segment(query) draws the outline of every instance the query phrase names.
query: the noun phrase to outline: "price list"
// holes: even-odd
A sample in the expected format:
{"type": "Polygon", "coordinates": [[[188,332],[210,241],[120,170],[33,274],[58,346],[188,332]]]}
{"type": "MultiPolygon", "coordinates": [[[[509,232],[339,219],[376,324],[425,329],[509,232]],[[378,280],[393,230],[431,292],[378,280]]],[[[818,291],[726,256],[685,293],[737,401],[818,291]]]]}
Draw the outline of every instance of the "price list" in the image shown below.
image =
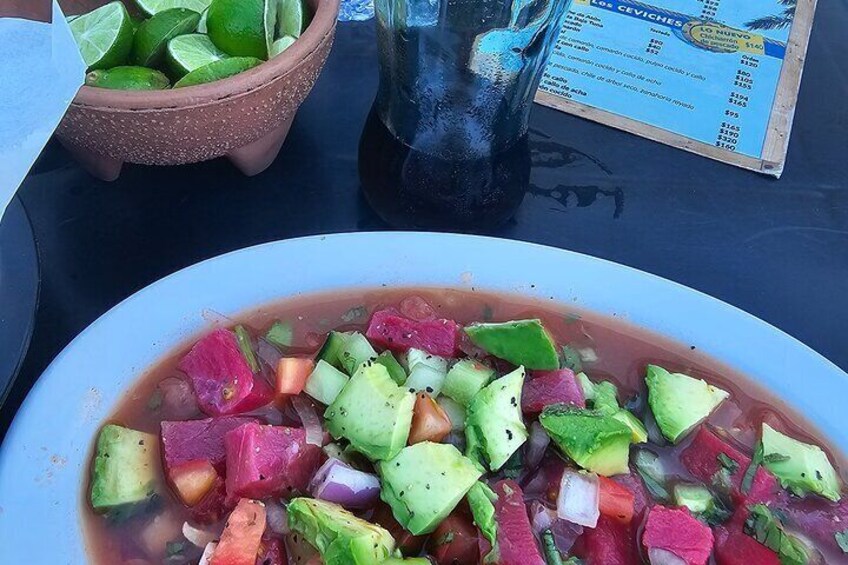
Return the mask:
{"type": "Polygon", "coordinates": [[[762,155],[785,55],[790,28],[762,31],[754,22],[783,10],[780,0],[653,0],[649,3],[631,0],[574,0],[540,85],[540,92],[589,106],[674,133],[725,151],[756,158],[762,155]]]}

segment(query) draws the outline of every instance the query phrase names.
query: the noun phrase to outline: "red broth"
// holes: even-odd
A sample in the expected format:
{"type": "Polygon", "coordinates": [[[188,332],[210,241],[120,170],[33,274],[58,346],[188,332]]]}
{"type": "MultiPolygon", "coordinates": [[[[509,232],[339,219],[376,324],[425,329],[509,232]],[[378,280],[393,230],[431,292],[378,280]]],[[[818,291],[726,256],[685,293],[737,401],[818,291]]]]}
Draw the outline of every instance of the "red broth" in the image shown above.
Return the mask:
{"type": "MultiPolygon", "coordinates": [[[[355,292],[306,295],[263,306],[236,317],[232,322],[245,324],[255,335],[260,335],[279,319],[292,321],[294,330],[292,353],[315,353],[329,330],[365,330],[371,313],[384,307],[398,305],[402,299],[413,295],[422,296],[436,308],[439,316],[465,324],[482,321],[501,321],[526,318],[540,318],[559,344],[567,344],[596,356],[596,361],[584,361],[584,371],[594,380],[611,380],[619,386],[619,396],[622,403],[637,395],[645,398],[645,366],[650,363],[704,379],[730,392],[732,396],[709,418],[708,423],[726,429],[737,442],[747,447],[749,456],[761,422],[775,423],[793,437],[822,446],[836,463],[841,479],[846,480],[844,456],[829,445],[803,416],[794,412],[750,379],[700,352],[697,344],[678,343],[618,319],[576,309],[548,300],[464,290],[419,288],[411,289],[382,289],[355,292]]],[[[91,562],[101,565],[140,565],[184,562],[166,560],[166,541],[181,538],[180,527],[190,516],[185,506],[170,492],[157,513],[133,518],[121,523],[113,523],[94,513],[88,501],[88,483],[82,492],[85,540],[91,562]],[[150,525],[155,514],[157,523],[150,525]]],[[[163,418],[159,411],[151,409],[151,398],[161,380],[180,375],[176,365],[192,344],[194,340],[178,347],[169,355],[143,374],[117,406],[107,421],[158,435],[163,418]]],[[[688,445],[690,437],[677,446],[656,449],[670,470],[685,478],[686,474],[678,462],[678,453],[688,445]]],[[[846,558],[834,544],[816,545],[829,563],[846,562],[846,558]]],[[[293,416],[266,409],[262,413],[272,425],[285,422],[293,416]]],[[[829,511],[829,503],[818,499],[809,503],[813,510],[829,511]]],[[[188,549],[186,554],[197,560],[201,551],[188,549]]],[[[206,417],[198,412],[185,419],[206,417]]]]}

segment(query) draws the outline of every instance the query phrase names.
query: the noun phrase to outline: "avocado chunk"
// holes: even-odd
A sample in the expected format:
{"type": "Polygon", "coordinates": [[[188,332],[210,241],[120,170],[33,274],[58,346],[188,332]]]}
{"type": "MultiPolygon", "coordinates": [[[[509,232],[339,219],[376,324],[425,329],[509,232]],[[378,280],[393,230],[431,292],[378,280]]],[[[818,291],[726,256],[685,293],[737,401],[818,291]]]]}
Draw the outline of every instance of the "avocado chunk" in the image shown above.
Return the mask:
{"type": "Polygon", "coordinates": [[[628,466],[631,431],[628,427],[612,417],[604,415],[596,411],[582,409],[563,404],[547,406],[540,415],[539,420],[554,442],[565,454],[585,469],[606,476],[630,472],[628,466]]]}
{"type": "Polygon", "coordinates": [[[467,499],[472,515],[474,523],[489,542],[494,549],[497,544],[497,522],[495,518],[495,508],[494,504],[497,500],[498,496],[486,483],[479,481],[468,491],[467,499]]]}
{"type": "Polygon", "coordinates": [[[494,356],[533,370],[555,370],[560,368],[560,360],[556,345],[550,335],[538,319],[511,321],[500,323],[477,323],[466,327],[465,332],[475,344],[494,356]]]}
{"type": "Polygon", "coordinates": [[[456,363],[448,372],[443,385],[442,393],[463,406],[467,406],[473,397],[488,384],[495,375],[494,370],[478,361],[470,359],[464,359],[456,363]]]}
{"type": "Polygon", "coordinates": [[[289,528],[293,531],[299,533],[320,552],[324,565],[370,565],[383,562],[391,556],[395,549],[395,541],[389,532],[383,528],[359,518],[339,505],[321,500],[306,498],[294,498],[287,507],[289,528]]]}
{"type": "Polygon", "coordinates": [[[325,411],[325,427],[335,439],[344,438],[359,452],[373,460],[391,459],[407,444],[416,396],[394,383],[384,365],[367,362],[358,369],[325,411]]]}
{"type": "Polygon", "coordinates": [[[93,465],[90,496],[91,503],[95,511],[100,513],[115,512],[124,512],[150,501],[159,488],[158,473],[160,466],[159,445],[157,436],[108,423],[101,429],[97,442],[93,465]]]}
{"type": "Polygon", "coordinates": [[[648,391],[648,401],[658,426],[664,437],[673,443],[676,443],[702,422],[728,397],[729,393],[702,380],[680,373],[672,373],[661,367],[648,364],[646,380],[648,391]]]}
{"type": "Polygon", "coordinates": [[[808,493],[815,493],[834,501],[839,501],[841,497],[839,477],[824,451],[817,446],[803,443],[779,432],[763,422],[762,430],[763,466],[780,480],[782,486],[800,497],[808,493]]]}
{"type": "Polygon", "coordinates": [[[618,400],[618,389],[612,382],[602,381],[596,384],[591,381],[585,373],[579,373],[576,377],[583,391],[589,407],[605,415],[611,416],[631,429],[633,443],[645,443],[648,439],[647,431],[643,423],[631,412],[620,407],[618,400]]]}
{"type": "Polygon", "coordinates": [[[507,375],[493,381],[476,394],[468,405],[466,419],[466,437],[469,456],[476,461],[486,460],[492,471],[499,470],[527,439],[529,435],[523,421],[521,407],[521,395],[526,371],[522,366],[507,375]]]}
{"type": "Polygon", "coordinates": [[[390,506],[397,521],[414,535],[430,534],[454,509],[482,474],[469,459],[464,456],[452,445],[426,441],[406,447],[394,458],[380,463],[379,470],[382,480],[381,498],[390,506]]]}

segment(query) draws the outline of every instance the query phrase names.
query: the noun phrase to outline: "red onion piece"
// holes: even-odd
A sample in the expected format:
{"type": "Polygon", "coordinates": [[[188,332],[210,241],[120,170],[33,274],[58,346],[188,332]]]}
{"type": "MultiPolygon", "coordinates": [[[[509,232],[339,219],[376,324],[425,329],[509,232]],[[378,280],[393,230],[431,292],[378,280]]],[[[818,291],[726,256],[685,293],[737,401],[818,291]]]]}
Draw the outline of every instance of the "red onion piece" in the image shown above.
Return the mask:
{"type": "Polygon", "coordinates": [[[530,506],[531,526],[533,532],[540,538],[545,530],[551,530],[555,544],[560,552],[565,553],[569,553],[577,539],[583,532],[583,527],[561,519],[557,517],[556,511],[547,507],[538,501],[534,501],[530,506]]]}
{"type": "Polygon", "coordinates": [[[256,353],[259,358],[273,370],[276,370],[282,355],[276,347],[260,337],[257,341],[256,353]]]}
{"type": "Polygon", "coordinates": [[[217,547],[217,543],[208,543],[205,548],[203,553],[197,565],[210,565],[211,563],[212,557],[217,547]]]}
{"type": "Polygon", "coordinates": [[[597,477],[594,473],[577,472],[571,469],[566,469],[561,479],[560,490],[557,501],[557,515],[561,518],[573,523],[592,528],[596,527],[599,516],[599,482],[597,477]]]}
{"type": "Polygon", "coordinates": [[[204,529],[200,529],[193,526],[187,522],[184,522],[182,528],[183,536],[194,545],[201,548],[205,548],[210,543],[215,541],[220,535],[220,531],[216,532],[204,529]]]}
{"type": "Polygon", "coordinates": [[[289,533],[287,513],[286,509],[277,501],[273,499],[265,500],[266,518],[268,528],[274,533],[280,535],[284,535],[289,533]]]}
{"type": "Polygon", "coordinates": [[[550,442],[550,437],[538,421],[534,421],[530,427],[530,435],[525,454],[525,466],[529,469],[535,469],[541,462],[547,448],[550,442]]]}
{"type": "Polygon", "coordinates": [[[161,413],[163,418],[170,420],[185,420],[197,415],[199,410],[195,394],[190,384],[182,378],[174,377],[167,377],[158,383],[157,388],[161,396],[161,413]]]}
{"type": "Polygon", "coordinates": [[[380,493],[380,481],[375,475],[357,470],[335,458],[330,458],[319,468],[310,485],[310,492],[316,498],[336,503],[348,508],[359,509],[372,507],[377,501],[380,493]]]}
{"type": "Polygon", "coordinates": [[[649,561],[651,565],[687,565],[686,561],[670,551],[660,548],[652,548],[648,550],[649,561]]]}
{"type": "Polygon", "coordinates": [[[295,396],[291,398],[292,405],[300,418],[306,433],[306,443],[321,447],[323,444],[324,435],[321,421],[316,412],[312,403],[299,396],[295,396]]]}

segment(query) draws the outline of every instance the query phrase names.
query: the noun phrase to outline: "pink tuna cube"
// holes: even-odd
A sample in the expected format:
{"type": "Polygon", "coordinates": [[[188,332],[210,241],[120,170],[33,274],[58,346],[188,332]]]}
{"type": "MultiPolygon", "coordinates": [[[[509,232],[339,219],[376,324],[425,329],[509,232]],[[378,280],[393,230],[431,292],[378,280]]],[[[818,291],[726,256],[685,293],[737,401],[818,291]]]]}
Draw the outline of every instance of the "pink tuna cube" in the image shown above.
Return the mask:
{"type": "Polygon", "coordinates": [[[548,405],[560,403],[570,404],[581,408],[585,408],[585,399],[582,390],[577,381],[573,372],[567,369],[549,371],[535,371],[532,378],[525,381],[522,392],[521,403],[522,410],[525,414],[532,415],[538,414],[548,405]]]}
{"type": "Polygon", "coordinates": [[[669,508],[657,505],[651,508],[648,514],[641,542],[649,553],[651,549],[660,549],[672,553],[684,561],[688,565],[705,565],[710,557],[713,547],[713,535],[710,528],[692,516],[687,508],[669,508]]]}
{"type": "Polygon", "coordinates": [[[697,478],[707,484],[711,484],[713,476],[723,468],[720,455],[722,455],[736,463],[736,470],[731,475],[731,483],[733,487],[733,497],[737,503],[745,502],[750,503],[769,502],[775,499],[779,491],[777,480],[773,475],[760,466],[756,472],[749,491],[746,496],[741,493],[741,485],[746,471],[751,463],[751,458],[711,431],[705,426],[700,426],[691,443],[681,454],[681,461],[688,471],[697,478]]]}
{"type": "Polygon", "coordinates": [[[310,480],[320,465],[323,453],[320,447],[306,443],[305,429],[247,423],[227,433],[225,437],[227,472],[226,480],[228,497],[259,499],[271,496],[290,495],[296,492],[306,492],[310,480]]]}
{"type": "Polygon", "coordinates": [[[583,558],[588,565],[640,565],[642,560],[638,553],[635,543],[634,529],[632,524],[624,524],[605,515],[601,515],[595,529],[585,529],[582,537],[578,540],[579,548],[574,552],[583,558]]]}
{"type": "Polygon", "coordinates": [[[197,399],[200,409],[207,414],[214,416],[238,413],[252,410],[270,402],[272,398],[270,386],[259,377],[255,377],[239,348],[235,334],[228,329],[217,329],[204,337],[194,345],[188,354],[180,361],[178,368],[188,376],[197,399]]]}
{"type": "Polygon", "coordinates": [[[395,309],[386,309],[374,313],[366,333],[367,338],[377,345],[396,351],[405,351],[411,348],[420,349],[432,354],[447,357],[454,357],[457,352],[460,333],[460,326],[452,320],[440,319],[414,320],[401,316],[395,309]]]}
{"type": "Polygon", "coordinates": [[[500,559],[498,565],[545,565],[545,561],[542,557],[531,528],[522,490],[517,483],[511,480],[502,480],[494,485],[493,490],[498,494],[498,499],[495,504],[495,517],[498,525],[497,538],[500,559]]]}
{"type": "Polygon", "coordinates": [[[226,416],[224,417],[185,421],[162,421],[161,426],[162,447],[166,470],[191,460],[204,459],[209,460],[219,472],[223,472],[226,452],[224,442],[224,434],[246,423],[257,421],[247,417],[234,417],[226,416]]]}

